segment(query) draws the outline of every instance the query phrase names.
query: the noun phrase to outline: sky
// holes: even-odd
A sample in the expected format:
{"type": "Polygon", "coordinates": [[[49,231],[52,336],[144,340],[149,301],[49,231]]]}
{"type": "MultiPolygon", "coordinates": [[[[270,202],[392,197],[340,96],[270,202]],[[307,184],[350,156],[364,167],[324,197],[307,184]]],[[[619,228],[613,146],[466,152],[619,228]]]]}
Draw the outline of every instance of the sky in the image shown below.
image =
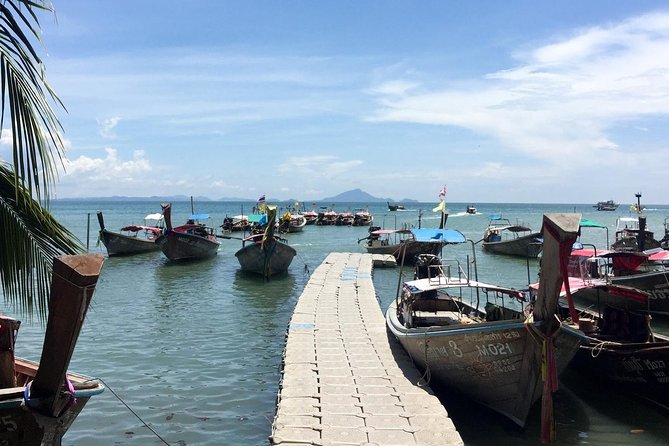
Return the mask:
{"type": "MultiPolygon", "coordinates": [[[[56,198],[115,196],[205,196],[212,199],[268,197],[312,201],[357,188],[377,197],[437,202],[441,187],[448,185],[447,202],[593,203],[610,199],[623,203],[636,203],[635,193],[642,192],[642,204],[669,204],[666,175],[669,161],[669,7],[665,1],[592,0],[426,1],[327,0],[315,1],[52,0],[56,15],[40,14],[46,76],[67,109],[55,108],[64,129],[67,156],[54,190],[56,198]]],[[[3,129],[0,158],[8,159],[7,130],[3,129]]]]}

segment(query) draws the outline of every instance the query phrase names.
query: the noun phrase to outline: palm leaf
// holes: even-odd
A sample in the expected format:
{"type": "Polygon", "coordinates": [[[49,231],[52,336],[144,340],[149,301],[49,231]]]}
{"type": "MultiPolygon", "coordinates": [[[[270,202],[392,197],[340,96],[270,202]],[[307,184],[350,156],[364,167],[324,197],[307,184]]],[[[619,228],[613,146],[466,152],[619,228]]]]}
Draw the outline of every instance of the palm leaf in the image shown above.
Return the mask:
{"type": "Polygon", "coordinates": [[[63,105],[45,79],[43,64],[31,42],[41,43],[39,22],[35,10],[52,11],[49,2],[42,0],[0,0],[0,128],[4,128],[6,119],[11,125],[13,147],[12,164],[0,163],[0,279],[5,299],[30,317],[35,311],[42,319],[46,316],[53,257],[60,255],[82,252],[81,243],[40,204],[48,206],[50,189],[57,177],[56,161],[62,162],[64,155],[64,145],[61,134],[62,127],[50,104],[63,105]]]}
{"type": "Polygon", "coordinates": [[[14,198],[16,194],[14,172],[8,166],[0,165],[0,260],[0,278],[6,300],[16,307],[20,312],[29,316],[36,312],[42,319],[46,314],[53,257],[64,254],[74,254],[83,252],[81,244],[72,233],[60,224],[53,216],[31,197],[25,188],[18,191],[21,197],[18,201],[14,198]]]}
{"type": "Polygon", "coordinates": [[[62,162],[64,155],[64,146],[61,134],[62,127],[48,99],[62,107],[62,104],[45,79],[42,62],[32,44],[30,39],[40,42],[39,23],[33,9],[51,10],[47,3],[26,0],[0,1],[0,92],[2,99],[0,119],[0,127],[4,124],[8,112],[11,123],[13,143],[13,167],[16,173],[15,179],[16,197],[17,201],[22,197],[18,193],[19,185],[24,188],[39,201],[43,200],[48,203],[50,186],[54,184],[57,177],[56,159],[62,162]]]}

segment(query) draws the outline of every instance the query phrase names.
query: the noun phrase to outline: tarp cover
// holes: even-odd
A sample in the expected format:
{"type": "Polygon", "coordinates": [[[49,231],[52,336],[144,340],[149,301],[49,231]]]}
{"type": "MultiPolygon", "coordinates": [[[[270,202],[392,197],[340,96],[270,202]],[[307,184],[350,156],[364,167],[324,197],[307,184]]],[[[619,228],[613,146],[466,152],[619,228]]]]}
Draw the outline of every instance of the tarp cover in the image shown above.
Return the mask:
{"type": "Polygon", "coordinates": [[[148,220],[155,220],[159,221],[163,219],[163,215],[160,213],[155,213],[153,214],[149,214],[143,219],[148,220]]]}
{"type": "Polygon", "coordinates": [[[460,231],[453,229],[439,229],[410,229],[416,241],[427,242],[442,241],[449,244],[465,243],[466,239],[465,236],[460,231]]]}
{"type": "Polygon", "coordinates": [[[209,214],[192,214],[190,217],[191,220],[196,220],[207,219],[209,218],[209,214]]]}
{"type": "Polygon", "coordinates": [[[590,220],[581,220],[580,222],[580,226],[583,227],[589,227],[606,228],[606,226],[604,225],[602,225],[594,221],[590,220]]]}

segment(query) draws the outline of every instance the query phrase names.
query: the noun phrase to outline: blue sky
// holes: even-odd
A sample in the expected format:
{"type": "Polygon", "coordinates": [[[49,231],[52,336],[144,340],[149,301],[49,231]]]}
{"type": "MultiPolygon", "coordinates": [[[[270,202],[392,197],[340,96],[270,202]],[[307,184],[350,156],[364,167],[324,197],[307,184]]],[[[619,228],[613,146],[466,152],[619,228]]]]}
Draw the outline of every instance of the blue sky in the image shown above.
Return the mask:
{"type": "Polygon", "coordinates": [[[447,201],[586,203],[609,199],[632,204],[635,192],[643,192],[643,203],[668,204],[669,10],[665,2],[637,1],[210,1],[53,0],[57,18],[41,15],[47,77],[68,109],[60,114],[67,146],[67,161],[56,188],[57,197],[183,195],[256,198],[261,194],[282,199],[315,200],[358,187],[377,197],[433,201],[444,184],[448,185],[447,201]]]}

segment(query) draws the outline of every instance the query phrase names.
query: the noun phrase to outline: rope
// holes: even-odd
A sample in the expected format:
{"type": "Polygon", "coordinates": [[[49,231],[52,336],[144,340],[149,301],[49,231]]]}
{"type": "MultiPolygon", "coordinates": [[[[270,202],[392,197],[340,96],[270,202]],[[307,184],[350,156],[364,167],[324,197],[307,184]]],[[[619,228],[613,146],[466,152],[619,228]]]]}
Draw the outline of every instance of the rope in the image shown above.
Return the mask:
{"type": "Polygon", "coordinates": [[[163,438],[148,424],[121,398],[118,395],[108,384],[98,377],[97,379],[105,385],[110,392],[126,407],[135,417],[163,443],[169,446],[170,444],[163,438]]]}
{"type": "Polygon", "coordinates": [[[591,357],[596,358],[607,345],[620,345],[620,344],[613,342],[607,341],[603,341],[593,346],[591,353],[591,357]]]}
{"type": "Polygon", "coordinates": [[[424,344],[425,346],[424,353],[425,371],[421,377],[421,378],[425,380],[428,386],[431,380],[431,371],[429,365],[428,359],[428,355],[429,341],[427,333],[425,333],[425,340],[424,344]]]}

